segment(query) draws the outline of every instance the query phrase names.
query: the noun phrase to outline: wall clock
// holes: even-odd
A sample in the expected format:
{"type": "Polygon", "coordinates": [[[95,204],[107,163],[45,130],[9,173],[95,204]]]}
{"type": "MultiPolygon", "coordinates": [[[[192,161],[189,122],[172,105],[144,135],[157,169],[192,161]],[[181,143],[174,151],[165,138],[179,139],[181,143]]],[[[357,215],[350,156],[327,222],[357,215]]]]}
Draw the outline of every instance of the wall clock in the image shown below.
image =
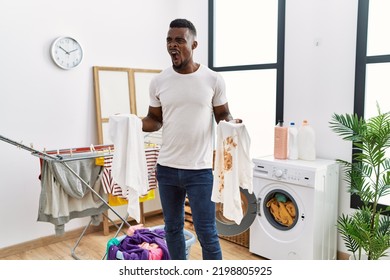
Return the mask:
{"type": "Polygon", "coordinates": [[[83,49],[81,45],[78,41],[71,37],[60,37],[55,39],[51,47],[51,56],[56,65],[63,69],[69,70],[79,66],[83,59],[83,49]]]}

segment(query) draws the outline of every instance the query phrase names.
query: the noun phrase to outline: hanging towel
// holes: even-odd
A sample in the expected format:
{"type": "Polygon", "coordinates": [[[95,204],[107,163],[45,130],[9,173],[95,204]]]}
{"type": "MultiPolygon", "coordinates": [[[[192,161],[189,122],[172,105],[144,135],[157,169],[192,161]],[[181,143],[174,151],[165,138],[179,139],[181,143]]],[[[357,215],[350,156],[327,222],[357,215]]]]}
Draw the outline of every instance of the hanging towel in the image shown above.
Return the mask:
{"type": "Polygon", "coordinates": [[[133,114],[117,114],[109,117],[109,135],[115,147],[111,171],[113,180],[122,188],[122,194],[127,194],[128,206],[127,211],[130,217],[132,217],[138,222],[140,222],[140,216],[139,197],[146,194],[148,190],[148,174],[145,154],[141,119],[137,116],[133,114]]]}
{"type": "Polygon", "coordinates": [[[212,194],[212,201],[223,204],[223,215],[234,222],[239,225],[243,217],[243,212],[240,192],[240,188],[247,189],[249,193],[253,193],[253,164],[250,158],[250,138],[245,126],[243,123],[233,123],[222,121],[217,125],[217,138],[215,159],[214,172],[214,182],[212,194]]]}
{"type": "MultiPolygon", "coordinates": [[[[55,225],[55,231],[56,235],[61,235],[65,233],[65,224],[72,219],[91,216],[93,225],[99,225],[102,219],[102,213],[108,209],[108,206],[92,192],[89,188],[85,188],[79,184],[79,179],[72,174],[60,163],[53,161],[43,161],[41,175],[41,192],[39,200],[39,204],[38,221],[45,222],[49,222],[55,225]]],[[[99,176],[100,166],[96,166],[93,159],[84,159],[67,162],[68,166],[77,172],[80,177],[104,199],[108,196],[104,192],[99,176]]]]}

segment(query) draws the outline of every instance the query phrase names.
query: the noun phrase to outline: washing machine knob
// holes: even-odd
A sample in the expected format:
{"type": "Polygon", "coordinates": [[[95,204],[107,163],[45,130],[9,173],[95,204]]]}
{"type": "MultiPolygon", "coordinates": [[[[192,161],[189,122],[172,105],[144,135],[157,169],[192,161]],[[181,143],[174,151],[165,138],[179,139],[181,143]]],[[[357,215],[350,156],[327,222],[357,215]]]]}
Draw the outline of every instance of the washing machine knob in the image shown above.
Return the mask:
{"type": "Polygon", "coordinates": [[[283,172],[282,170],[278,169],[275,171],[275,177],[278,178],[282,178],[283,172]]]}

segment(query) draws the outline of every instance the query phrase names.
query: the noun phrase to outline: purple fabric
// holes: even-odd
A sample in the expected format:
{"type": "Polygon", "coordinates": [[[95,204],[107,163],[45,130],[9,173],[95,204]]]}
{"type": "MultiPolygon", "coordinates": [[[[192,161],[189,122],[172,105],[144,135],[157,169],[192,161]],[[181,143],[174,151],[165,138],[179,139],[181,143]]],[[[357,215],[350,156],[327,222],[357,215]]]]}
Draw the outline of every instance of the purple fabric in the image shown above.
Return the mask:
{"type": "Polygon", "coordinates": [[[162,260],[169,260],[170,258],[168,250],[166,243],[164,239],[165,231],[161,229],[156,229],[152,231],[149,229],[137,229],[132,236],[127,236],[117,245],[112,245],[109,247],[107,259],[110,260],[116,260],[116,255],[117,251],[121,251],[125,260],[149,260],[149,250],[141,248],[142,247],[138,246],[144,242],[151,243],[155,243],[162,249],[163,253],[162,260]]]}

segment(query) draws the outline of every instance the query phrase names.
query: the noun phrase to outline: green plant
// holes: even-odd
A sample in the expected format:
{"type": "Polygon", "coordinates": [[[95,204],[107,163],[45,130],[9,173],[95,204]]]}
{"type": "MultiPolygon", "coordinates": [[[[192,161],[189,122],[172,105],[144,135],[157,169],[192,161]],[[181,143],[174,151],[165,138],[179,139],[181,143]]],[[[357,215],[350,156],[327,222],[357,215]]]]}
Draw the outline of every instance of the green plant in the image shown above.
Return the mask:
{"type": "Polygon", "coordinates": [[[333,114],[332,119],[329,123],[331,129],[345,140],[353,142],[352,162],[338,159],[344,170],[344,179],[348,185],[348,190],[350,193],[358,196],[362,202],[362,206],[357,209],[350,215],[341,214],[338,219],[337,223],[338,231],[341,235],[347,249],[352,254],[355,259],[361,259],[362,254],[366,253],[368,260],[375,260],[388,255],[387,251],[390,247],[390,220],[389,215],[390,207],[378,207],[379,199],[386,195],[390,194],[390,159],[386,156],[386,152],[390,145],[390,112],[382,113],[377,105],[378,114],[367,120],[354,114],[333,114]]]}

